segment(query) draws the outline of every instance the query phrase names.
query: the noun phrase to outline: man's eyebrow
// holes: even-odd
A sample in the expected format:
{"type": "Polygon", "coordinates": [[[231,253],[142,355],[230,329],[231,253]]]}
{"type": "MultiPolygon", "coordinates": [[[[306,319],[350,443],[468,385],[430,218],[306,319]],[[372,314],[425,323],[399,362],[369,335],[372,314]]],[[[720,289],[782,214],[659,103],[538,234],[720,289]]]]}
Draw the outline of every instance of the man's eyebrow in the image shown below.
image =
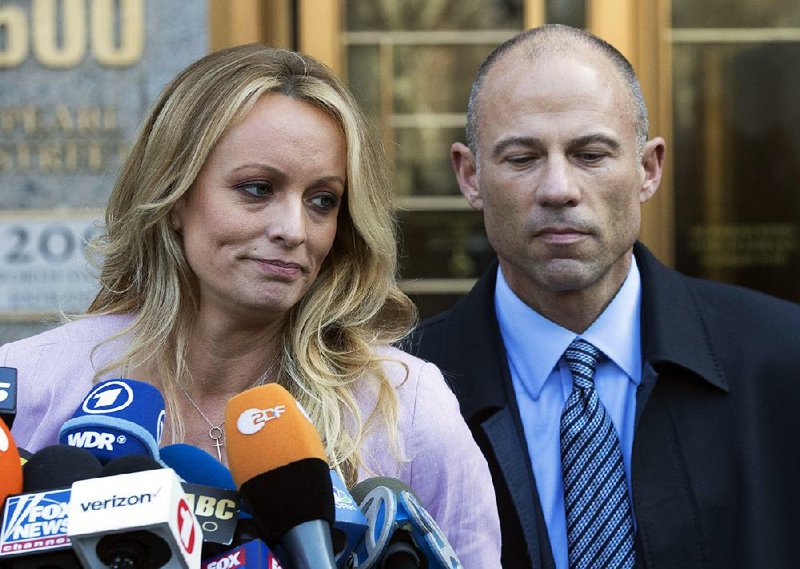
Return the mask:
{"type": "MultiPolygon", "coordinates": [[[[594,144],[602,144],[608,147],[613,151],[618,151],[621,145],[618,140],[605,134],[599,133],[591,133],[593,134],[584,135],[569,141],[569,148],[578,148],[594,144]]],[[[524,136],[513,136],[501,140],[494,146],[493,153],[493,158],[497,158],[508,148],[512,146],[533,147],[538,147],[543,145],[542,140],[536,137],[524,136]]]]}
{"type": "Polygon", "coordinates": [[[617,151],[620,147],[619,141],[605,134],[595,133],[597,134],[591,134],[579,137],[570,142],[570,147],[574,148],[578,148],[598,143],[608,146],[613,151],[617,151]]]}
{"type": "Polygon", "coordinates": [[[495,159],[504,152],[509,146],[523,146],[532,147],[541,145],[540,139],[535,137],[521,136],[513,136],[501,140],[495,145],[492,154],[495,159]]]}

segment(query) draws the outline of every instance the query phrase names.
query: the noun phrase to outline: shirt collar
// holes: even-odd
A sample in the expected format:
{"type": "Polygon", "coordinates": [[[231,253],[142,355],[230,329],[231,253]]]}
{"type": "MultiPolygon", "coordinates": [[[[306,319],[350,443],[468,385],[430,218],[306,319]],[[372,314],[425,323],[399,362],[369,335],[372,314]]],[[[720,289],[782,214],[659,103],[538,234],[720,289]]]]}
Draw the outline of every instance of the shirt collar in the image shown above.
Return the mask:
{"type": "MultiPolygon", "coordinates": [[[[495,293],[495,309],[502,337],[509,355],[511,367],[534,399],[538,399],[544,384],[568,346],[576,337],[575,333],[549,320],[525,304],[510,288],[498,266],[495,293]]],[[[641,347],[640,336],[641,280],[635,257],[632,261],[627,277],[615,297],[593,324],[580,336],[596,346],[637,385],[641,382],[641,347]]]]}

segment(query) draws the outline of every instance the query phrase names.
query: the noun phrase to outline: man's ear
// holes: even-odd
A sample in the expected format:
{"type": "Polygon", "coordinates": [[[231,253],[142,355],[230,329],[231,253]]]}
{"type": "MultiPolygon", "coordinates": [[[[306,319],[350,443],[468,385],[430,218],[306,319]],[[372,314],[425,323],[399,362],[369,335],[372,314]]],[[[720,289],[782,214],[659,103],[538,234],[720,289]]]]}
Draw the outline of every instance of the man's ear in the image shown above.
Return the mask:
{"type": "Polygon", "coordinates": [[[467,146],[462,143],[456,142],[451,147],[451,163],[461,192],[473,208],[477,210],[482,210],[483,206],[483,201],[480,192],[477,176],[477,168],[476,159],[472,152],[467,146]]]}
{"type": "Polygon", "coordinates": [[[642,157],[642,163],[644,174],[644,178],[639,194],[640,203],[644,203],[650,199],[656,192],[659,186],[662,175],[665,152],[665,143],[662,137],[656,137],[646,142],[642,157]]]}

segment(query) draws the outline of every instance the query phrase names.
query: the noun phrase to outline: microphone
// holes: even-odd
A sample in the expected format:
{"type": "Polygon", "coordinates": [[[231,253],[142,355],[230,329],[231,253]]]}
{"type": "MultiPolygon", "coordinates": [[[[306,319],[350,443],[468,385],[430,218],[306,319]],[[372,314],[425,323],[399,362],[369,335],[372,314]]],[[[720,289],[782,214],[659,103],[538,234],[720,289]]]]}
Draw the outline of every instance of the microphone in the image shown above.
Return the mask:
{"type": "Polygon", "coordinates": [[[261,539],[256,539],[247,542],[232,549],[203,561],[200,569],[282,569],[283,567],[267,545],[261,539]]]}
{"type": "Polygon", "coordinates": [[[336,565],[341,569],[345,567],[357,544],[363,539],[368,527],[367,520],[336,470],[331,469],[330,474],[333,490],[335,510],[335,517],[332,534],[332,541],[336,565]]]}
{"type": "Polygon", "coordinates": [[[96,477],[103,466],[94,455],[85,449],[63,445],[52,445],[43,448],[32,455],[23,466],[23,491],[28,493],[59,489],[70,488],[73,482],[96,477]]]}
{"type": "Polygon", "coordinates": [[[0,418],[7,426],[10,431],[12,427],[16,413],[17,393],[17,369],[10,367],[0,367],[0,418]]]}
{"type": "Polygon", "coordinates": [[[60,443],[89,450],[104,464],[117,457],[134,454],[144,455],[156,459],[160,456],[158,448],[163,430],[165,415],[165,405],[163,397],[157,388],[144,382],[122,378],[106,380],[95,385],[89,392],[71,419],[67,420],[61,428],[59,434],[60,443]]]}
{"type": "Polygon", "coordinates": [[[66,569],[80,569],[81,565],[72,549],[67,532],[68,516],[68,505],[71,493],[70,486],[76,480],[94,478],[102,470],[98,459],[86,450],[60,445],[54,445],[40,450],[32,455],[22,468],[23,494],[9,497],[6,502],[2,524],[0,528],[0,559],[9,569],[28,569],[60,567],[66,569]]]}
{"type": "Polygon", "coordinates": [[[192,445],[181,443],[177,443],[160,448],[160,460],[173,469],[184,481],[236,491],[236,485],[230,470],[207,452],[192,445]]]}
{"type": "Polygon", "coordinates": [[[227,452],[232,474],[243,500],[267,543],[279,540],[295,569],[335,569],[331,533],[335,512],[332,484],[325,452],[319,435],[306,413],[285,388],[273,383],[252,388],[230,399],[226,406],[225,427],[228,441],[227,452]]]}
{"type": "Polygon", "coordinates": [[[237,529],[237,518],[240,514],[239,507],[239,498],[231,472],[213,456],[201,449],[187,444],[179,443],[163,447],[160,451],[161,461],[167,466],[172,468],[183,481],[182,486],[189,504],[203,531],[204,538],[202,556],[204,558],[219,554],[230,547],[237,529]]]}
{"type": "Polygon", "coordinates": [[[407,485],[397,479],[385,477],[378,477],[362,481],[353,488],[353,496],[357,499],[368,521],[369,527],[364,540],[357,547],[353,555],[354,567],[359,568],[379,567],[383,569],[400,569],[426,567],[430,569],[458,569],[463,568],[444,534],[407,485]]]}
{"type": "Polygon", "coordinates": [[[109,567],[113,569],[134,568],[140,569],[177,568],[189,569],[200,567],[202,531],[189,506],[177,475],[172,469],[162,468],[151,458],[151,465],[143,464],[143,460],[125,456],[111,461],[103,468],[113,472],[121,470],[116,461],[126,461],[135,468],[151,468],[135,472],[103,476],[103,471],[97,479],[74,482],[70,496],[68,533],[74,550],[84,567],[92,569],[109,567]]]}
{"type": "Polygon", "coordinates": [[[19,451],[11,434],[10,429],[4,422],[0,421],[0,508],[2,507],[6,499],[9,495],[20,493],[22,491],[23,481],[21,459],[19,451]]]}

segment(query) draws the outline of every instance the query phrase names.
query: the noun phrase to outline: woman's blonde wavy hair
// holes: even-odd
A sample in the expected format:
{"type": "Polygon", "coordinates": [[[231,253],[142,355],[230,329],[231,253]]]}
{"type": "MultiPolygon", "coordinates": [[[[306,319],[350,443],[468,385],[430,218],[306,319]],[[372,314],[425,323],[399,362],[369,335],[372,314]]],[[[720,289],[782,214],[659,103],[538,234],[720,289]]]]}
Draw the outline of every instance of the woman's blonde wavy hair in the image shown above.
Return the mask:
{"type": "MultiPolygon", "coordinates": [[[[362,418],[355,396],[357,378],[369,378],[378,397],[375,413],[386,425],[391,446],[396,450],[397,399],[374,348],[399,341],[416,323],[416,308],[396,284],[397,258],[396,229],[388,166],[381,148],[352,96],[331,70],[305,54],[253,44],[226,49],[211,54],[190,65],[169,84],[153,104],[124,163],[106,209],[106,233],[92,245],[102,260],[100,267],[101,289],[87,311],[91,314],[132,314],[136,318],[124,332],[133,338],[128,351],[96,375],[113,369],[147,365],[158,373],[168,405],[176,409],[177,386],[189,384],[185,354],[199,300],[196,280],[185,259],[180,238],[169,222],[170,211],[191,187],[211,151],[222,137],[266,93],[278,93],[312,104],[337,120],[347,140],[347,185],[334,243],[311,289],[289,313],[284,331],[279,380],[307,410],[321,434],[331,464],[352,484],[362,463],[362,436],[374,417],[362,418]]],[[[172,438],[181,440],[185,431],[181,417],[171,413],[172,438]]]]}

